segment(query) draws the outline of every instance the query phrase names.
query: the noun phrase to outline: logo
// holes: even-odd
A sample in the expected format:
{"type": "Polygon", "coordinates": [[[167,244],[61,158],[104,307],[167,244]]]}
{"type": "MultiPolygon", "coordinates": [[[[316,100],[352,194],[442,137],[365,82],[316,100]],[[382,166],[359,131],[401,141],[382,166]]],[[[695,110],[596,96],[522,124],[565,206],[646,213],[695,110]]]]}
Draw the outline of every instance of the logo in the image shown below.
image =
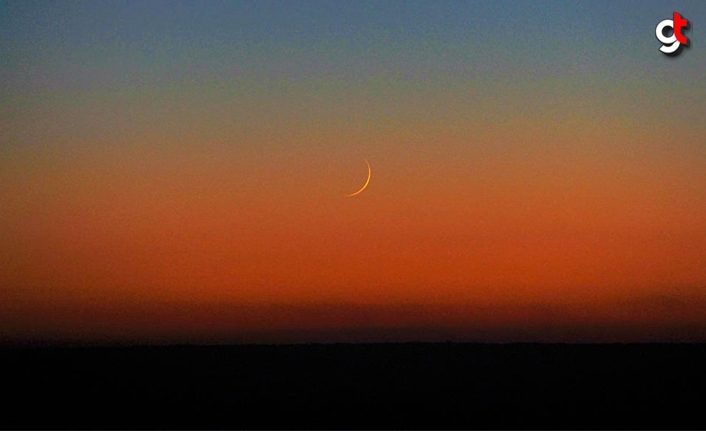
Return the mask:
{"type": "Polygon", "coordinates": [[[675,11],[673,14],[673,19],[667,19],[660,22],[656,28],[656,37],[663,45],[658,49],[663,53],[669,56],[676,56],[680,54],[685,47],[689,47],[690,43],[690,39],[684,35],[683,31],[690,28],[690,22],[675,11]]]}

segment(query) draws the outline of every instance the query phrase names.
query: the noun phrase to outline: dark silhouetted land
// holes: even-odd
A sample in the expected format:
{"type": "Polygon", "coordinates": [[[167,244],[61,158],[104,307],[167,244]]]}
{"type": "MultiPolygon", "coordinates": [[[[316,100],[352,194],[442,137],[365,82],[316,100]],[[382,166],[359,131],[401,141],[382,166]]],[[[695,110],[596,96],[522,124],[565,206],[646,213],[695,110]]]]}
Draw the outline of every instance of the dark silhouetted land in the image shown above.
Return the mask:
{"type": "Polygon", "coordinates": [[[2,428],[318,428],[554,428],[638,428],[706,428],[706,344],[611,344],[607,345],[406,343],[402,344],[351,344],[210,346],[5,348],[0,351],[2,392],[6,395],[0,421],[2,428]]]}

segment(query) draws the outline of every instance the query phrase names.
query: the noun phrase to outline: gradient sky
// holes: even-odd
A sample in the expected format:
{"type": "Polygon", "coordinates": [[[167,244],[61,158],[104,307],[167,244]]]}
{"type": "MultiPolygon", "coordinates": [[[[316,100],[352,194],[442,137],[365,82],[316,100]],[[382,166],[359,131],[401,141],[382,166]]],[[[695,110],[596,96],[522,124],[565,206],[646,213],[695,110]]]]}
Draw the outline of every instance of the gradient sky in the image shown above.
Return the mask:
{"type": "Polygon", "coordinates": [[[464,339],[485,341],[706,340],[706,46],[700,29],[706,26],[706,3],[699,1],[159,1],[0,1],[0,340],[299,341],[464,339]],[[692,45],[675,59],[661,54],[653,30],[675,10],[690,20],[692,45]],[[365,193],[346,199],[366,181],[366,158],[372,166],[372,179],[365,193]]]}

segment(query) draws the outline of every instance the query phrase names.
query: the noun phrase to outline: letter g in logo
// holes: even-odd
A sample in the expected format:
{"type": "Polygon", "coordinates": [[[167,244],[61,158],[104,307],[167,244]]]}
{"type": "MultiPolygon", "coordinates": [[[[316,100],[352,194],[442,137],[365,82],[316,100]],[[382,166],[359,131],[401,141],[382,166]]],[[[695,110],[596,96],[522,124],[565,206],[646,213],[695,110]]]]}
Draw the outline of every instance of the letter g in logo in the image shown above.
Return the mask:
{"type": "Polygon", "coordinates": [[[675,11],[673,14],[673,19],[667,19],[662,21],[657,25],[655,33],[657,38],[663,45],[659,48],[662,53],[671,56],[675,56],[681,53],[682,50],[690,45],[690,41],[688,37],[684,36],[683,31],[690,28],[690,22],[675,11]],[[672,34],[668,36],[667,33],[671,30],[672,34]]]}

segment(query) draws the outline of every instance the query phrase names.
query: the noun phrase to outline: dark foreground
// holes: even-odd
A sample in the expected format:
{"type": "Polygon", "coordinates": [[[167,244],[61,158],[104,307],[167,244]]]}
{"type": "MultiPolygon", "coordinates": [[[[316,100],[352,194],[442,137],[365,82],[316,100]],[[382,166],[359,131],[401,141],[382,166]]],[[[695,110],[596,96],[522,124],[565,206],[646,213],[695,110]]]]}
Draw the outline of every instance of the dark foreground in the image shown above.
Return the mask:
{"type": "Polygon", "coordinates": [[[601,345],[499,344],[337,344],[326,345],[255,346],[11,348],[0,349],[1,390],[5,394],[0,422],[2,428],[285,428],[436,428],[706,428],[706,344],[601,345]]]}

